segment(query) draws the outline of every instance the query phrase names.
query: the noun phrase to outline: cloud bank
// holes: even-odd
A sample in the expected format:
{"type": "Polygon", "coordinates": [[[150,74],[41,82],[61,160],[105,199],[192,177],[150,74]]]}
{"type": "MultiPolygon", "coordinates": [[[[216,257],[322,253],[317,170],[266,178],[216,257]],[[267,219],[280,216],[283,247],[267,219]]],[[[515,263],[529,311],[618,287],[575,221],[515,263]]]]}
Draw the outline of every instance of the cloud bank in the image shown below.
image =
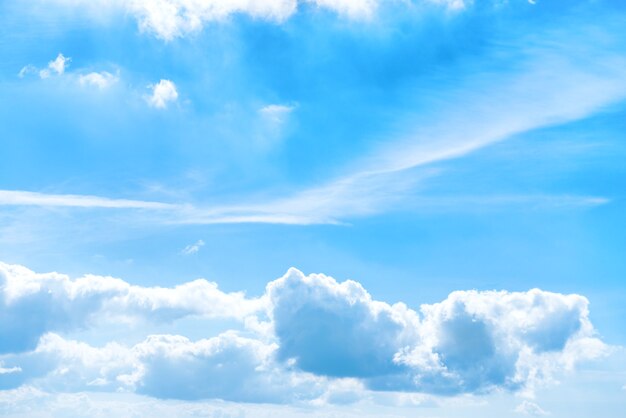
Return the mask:
{"type": "Polygon", "coordinates": [[[356,281],[339,282],[322,274],[305,275],[292,267],[283,277],[268,283],[265,293],[257,298],[248,298],[242,293],[222,293],[215,284],[201,279],[171,288],[140,287],[111,277],[87,276],[73,280],[59,273],[37,274],[22,266],[0,264],[0,363],[0,388],[9,389],[25,384],[68,391],[128,391],[160,398],[193,399],[224,399],[233,401],[287,403],[334,398],[328,393],[347,384],[354,395],[342,395],[337,398],[357,399],[368,391],[429,393],[435,395],[483,394],[501,390],[528,394],[581,362],[604,355],[609,348],[594,335],[586,297],[574,294],[568,295],[533,289],[526,292],[488,291],[455,291],[439,303],[423,305],[416,311],[402,303],[390,304],[376,300],[356,281]],[[193,342],[182,335],[147,335],[142,342],[129,346],[113,341],[99,348],[67,337],[118,319],[122,328],[129,318],[160,324],[191,316],[212,320],[236,319],[241,327],[193,342]]]}
{"type": "MultiPolygon", "coordinates": [[[[51,5],[85,11],[95,19],[102,19],[102,13],[122,13],[132,16],[137,22],[140,31],[168,41],[201,31],[205,25],[217,22],[222,22],[234,16],[243,15],[253,19],[262,20],[279,24],[294,16],[299,10],[310,9],[314,11],[331,12],[344,19],[366,22],[375,17],[377,11],[385,2],[381,0],[91,0],[38,0],[46,5],[51,5]]],[[[456,11],[464,9],[474,3],[470,0],[421,0],[418,4],[433,5],[448,11],[456,11]]],[[[410,3],[397,2],[400,6],[411,7],[410,3]]]]}

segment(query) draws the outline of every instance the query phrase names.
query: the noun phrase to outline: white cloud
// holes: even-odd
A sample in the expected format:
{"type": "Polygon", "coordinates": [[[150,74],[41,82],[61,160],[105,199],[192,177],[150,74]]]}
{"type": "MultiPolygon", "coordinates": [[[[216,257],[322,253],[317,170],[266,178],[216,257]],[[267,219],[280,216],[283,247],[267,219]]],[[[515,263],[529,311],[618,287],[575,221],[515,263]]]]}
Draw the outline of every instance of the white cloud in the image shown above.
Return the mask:
{"type": "Polygon", "coordinates": [[[53,75],[61,76],[67,74],[71,80],[83,86],[95,87],[102,90],[107,88],[119,81],[119,76],[106,71],[84,73],[76,75],[76,72],[66,73],[66,70],[71,59],[60,53],[55,59],[49,62],[46,68],[40,69],[30,64],[23,67],[18,74],[21,79],[30,74],[38,74],[40,78],[45,79],[53,75]]]}
{"type": "Polygon", "coordinates": [[[39,71],[39,76],[43,79],[47,78],[54,74],[59,75],[64,74],[66,68],[71,60],[71,58],[66,57],[60,52],[57,57],[53,60],[48,63],[48,67],[39,71]]]}
{"type": "Polygon", "coordinates": [[[241,293],[222,293],[216,284],[200,279],[170,288],[133,286],[119,279],[90,275],[73,280],[65,275],[56,273],[38,274],[20,266],[0,263],[0,313],[4,319],[0,324],[0,354],[32,350],[37,344],[40,337],[49,331],[73,330],[101,320],[122,320],[126,318],[134,318],[158,322],[169,321],[188,316],[237,318],[241,320],[264,307],[262,300],[248,299],[241,293]]]}
{"type": "MultiPolygon", "coordinates": [[[[527,207],[583,207],[600,205],[609,201],[601,196],[573,196],[565,194],[554,196],[495,196],[429,199],[415,193],[416,187],[441,171],[432,166],[436,163],[462,157],[525,132],[574,121],[589,116],[626,97],[626,72],[623,58],[606,52],[595,53],[586,67],[575,65],[589,46],[589,40],[580,39],[575,50],[562,50],[553,46],[563,44],[563,39],[552,33],[542,37],[542,43],[527,47],[520,41],[519,49],[524,53],[514,71],[497,73],[470,72],[444,92],[433,91],[431,95],[446,104],[426,118],[419,114],[410,115],[405,133],[380,141],[383,145],[346,166],[344,175],[305,189],[297,189],[289,194],[260,200],[245,198],[228,206],[196,207],[178,205],[166,216],[166,221],[191,224],[232,223],[252,222],[294,224],[340,223],[355,217],[366,216],[397,208],[412,199],[412,207],[434,207],[438,205],[465,210],[469,201],[490,205],[506,203],[527,207]]],[[[156,107],[164,107],[177,97],[176,87],[165,79],[152,87],[154,92],[147,101],[156,107]]],[[[288,105],[273,104],[259,110],[267,119],[277,120],[289,114],[288,105]]]]}
{"type": "Polygon", "coordinates": [[[209,339],[193,343],[181,336],[153,336],[133,348],[142,364],[142,369],[138,384],[138,392],[162,398],[197,399],[220,398],[218,399],[251,402],[289,402],[297,397],[312,397],[315,393],[316,378],[302,376],[295,377],[273,365],[272,355],[276,348],[273,344],[266,344],[257,340],[241,337],[231,332],[209,339]]]}
{"type": "Polygon", "coordinates": [[[29,64],[23,67],[18,74],[18,78],[22,78],[29,74],[37,73],[38,71],[38,69],[34,66],[29,64]]]}
{"type": "MultiPolygon", "coordinates": [[[[92,19],[100,19],[104,9],[109,15],[113,11],[120,11],[134,17],[137,21],[140,31],[151,34],[161,39],[169,41],[179,37],[184,37],[202,30],[205,25],[226,20],[235,15],[244,14],[256,19],[279,23],[284,22],[297,13],[299,7],[306,5],[333,12],[342,17],[353,20],[363,21],[372,20],[383,0],[265,0],[261,1],[249,0],[88,0],[40,0],[63,7],[80,8],[92,19]]],[[[432,3],[439,4],[449,9],[463,9],[466,5],[465,0],[426,0],[432,3]]]]}
{"type": "Polygon", "coordinates": [[[421,344],[414,349],[402,353],[396,359],[402,363],[416,366],[421,369],[420,377],[414,381],[416,387],[427,392],[483,392],[498,387],[514,390],[524,390],[551,378],[554,372],[567,369],[580,360],[594,358],[607,352],[607,347],[592,336],[594,332],[588,317],[588,301],[580,295],[565,295],[533,289],[527,292],[495,292],[459,291],[451,293],[447,299],[441,303],[422,306],[421,344]],[[437,363],[434,368],[424,370],[424,353],[436,355],[437,363]]]}
{"type": "Polygon", "coordinates": [[[180,335],[150,335],[143,341],[130,347],[112,342],[99,348],[77,341],[67,340],[58,335],[50,333],[43,336],[37,348],[33,352],[10,356],[8,361],[22,364],[24,376],[16,376],[12,380],[0,378],[0,389],[18,387],[26,381],[36,381],[39,387],[50,390],[70,392],[78,392],[87,390],[136,392],[158,398],[173,399],[220,399],[241,402],[256,402],[289,403],[297,398],[310,399],[323,393],[322,379],[287,370],[276,365],[272,357],[276,349],[274,344],[240,336],[233,332],[227,332],[214,337],[193,342],[180,335]]]}
{"type": "Polygon", "coordinates": [[[190,255],[195,254],[199,251],[201,247],[205,245],[204,241],[203,240],[199,240],[193,244],[188,245],[180,252],[185,255],[190,255]]]}
{"type": "Polygon", "coordinates": [[[167,203],[135,200],[121,199],[113,199],[95,196],[83,195],[55,194],[48,194],[24,191],[0,190],[0,206],[37,206],[95,208],[126,209],[145,209],[160,210],[177,208],[182,209],[182,207],[167,203]]]}
{"type": "Polygon", "coordinates": [[[110,73],[106,71],[100,72],[93,72],[79,76],[79,82],[81,85],[88,86],[96,87],[101,90],[108,88],[119,80],[119,77],[110,73]]]}
{"type": "Polygon", "coordinates": [[[38,74],[41,79],[46,79],[53,75],[63,75],[67,67],[71,61],[71,58],[65,56],[60,52],[57,57],[53,60],[49,62],[46,68],[40,69],[33,65],[29,64],[23,67],[18,74],[21,79],[30,74],[38,74]]]}
{"type": "Polygon", "coordinates": [[[268,285],[268,296],[271,302],[275,333],[279,341],[279,358],[292,362],[302,370],[322,375],[363,378],[370,389],[409,390],[439,394],[482,393],[501,388],[515,391],[527,389],[552,378],[553,374],[572,367],[578,361],[597,357],[607,352],[607,347],[593,336],[593,328],[588,319],[588,301],[582,296],[556,294],[535,289],[528,292],[454,292],[442,303],[421,306],[422,318],[402,304],[390,305],[373,300],[358,283],[349,281],[341,283],[322,275],[305,276],[291,269],[286,276],[268,285]]]}
{"type": "Polygon", "coordinates": [[[544,410],[537,404],[526,400],[525,400],[515,408],[515,412],[527,415],[538,416],[546,416],[550,414],[544,410]]]}
{"type": "Polygon", "coordinates": [[[373,301],[370,296],[359,283],[350,280],[340,284],[331,278],[323,275],[304,275],[296,269],[290,269],[286,275],[268,285],[267,292],[271,304],[275,333],[280,342],[278,356],[285,361],[292,361],[302,370],[316,374],[340,377],[369,377],[397,373],[399,368],[393,357],[400,347],[415,343],[419,322],[416,314],[401,304],[391,306],[382,302],[373,301]]]}
{"type": "Polygon", "coordinates": [[[280,22],[292,15],[296,11],[297,0],[272,0],[258,1],[236,0],[135,0],[126,3],[126,8],[138,19],[140,30],[152,33],[165,40],[170,40],[201,29],[205,23],[223,20],[236,13],[244,13],[256,18],[280,22]]]}
{"type": "Polygon", "coordinates": [[[73,280],[59,273],[37,274],[23,267],[0,264],[0,362],[5,373],[0,373],[0,389],[34,383],[57,390],[127,390],[164,398],[216,398],[255,402],[290,402],[296,399],[315,399],[319,402],[349,402],[362,396],[363,387],[371,391],[398,391],[439,395],[484,394],[500,389],[530,395],[540,385],[549,384],[578,363],[608,354],[608,347],[597,338],[588,317],[588,301],[583,296],[553,293],[534,289],[527,292],[486,291],[455,291],[440,303],[422,305],[418,313],[400,302],[393,305],[374,300],[360,284],[354,281],[340,282],[318,273],[307,276],[292,268],[284,276],[268,284],[264,296],[248,299],[241,293],[222,293],[214,283],[198,280],[171,288],[152,288],[132,286],[122,280],[91,275],[73,280]],[[152,336],[130,348],[113,341],[98,349],[79,341],[68,341],[52,333],[92,328],[120,319],[145,319],[156,325],[188,316],[238,319],[243,336],[234,331],[194,342],[182,336],[152,336]],[[328,385],[337,385],[334,396],[328,385]]]}
{"type": "Polygon", "coordinates": [[[4,374],[8,374],[17,373],[21,372],[23,370],[21,368],[16,366],[14,367],[4,367],[2,362],[0,360],[0,375],[4,374]]]}
{"type": "Polygon", "coordinates": [[[163,79],[156,84],[148,86],[152,91],[151,95],[146,98],[148,104],[156,108],[163,109],[167,107],[168,103],[175,102],[178,98],[178,93],[175,85],[172,81],[163,79]]]}
{"type": "Polygon", "coordinates": [[[272,122],[280,124],[284,122],[286,117],[295,109],[295,106],[291,105],[270,104],[263,107],[259,109],[259,113],[265,118],[272,122]]]}
{"type": "Polygon", "coordinates": [[[308,2],[316,5],[321,8],[326,8],[336,12],[341,15],[354,19],[367,19],[372,18],[381,0],[305,0],[308,2]]]}

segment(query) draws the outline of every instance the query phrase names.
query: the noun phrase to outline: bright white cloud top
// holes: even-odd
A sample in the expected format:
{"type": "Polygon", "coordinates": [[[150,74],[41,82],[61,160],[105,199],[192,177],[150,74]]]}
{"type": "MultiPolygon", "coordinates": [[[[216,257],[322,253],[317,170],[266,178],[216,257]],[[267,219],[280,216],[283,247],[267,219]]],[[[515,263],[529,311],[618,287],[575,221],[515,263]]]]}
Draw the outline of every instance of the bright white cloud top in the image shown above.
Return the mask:
{"type": "Polygon", "coordinates": [[[38,274],[20,266],[0,264],[1,293],[0,358],[4,371],[0,376],[1,387],[8,389],[27,384],[44,388],[52,384],[70,391],[97,390],[125,390],[162,398],[195,399],[220,399],[234,401],[284,403],[321,398],[330,387],[345,378],[359,382],[357,398],[365,391],[415,392],[442,395],[488,393],[497,390],[532,393],[537,386],[547,384],[582,361],[599,358],[610,350],[597,336],[588,318],[588,300],[581,295],[566,295],[533,289],[527,292],[486,291],[456,291],[440,303],[422,305],[417,312],[402,303],[390,304],[374,300],[357,281],[338,282],[328,276],[317,274],[307,276],[292,268],[283,277],[268,283],[266,293],[255,299],[239,293],[224,293],[214,284],[201,279],[172,288],[144,288],[111,277],[87,276],[73,280],[59,273],[38,274]],[[204,319],[231,318],[238,320],[242,327],[196,341],[176,335],[148,335],[145,340],[131,346],[112,342],[100,348],[62,336],[114,322],[121,327],[138,320],[159,324],[192,316],[204,319]]]}

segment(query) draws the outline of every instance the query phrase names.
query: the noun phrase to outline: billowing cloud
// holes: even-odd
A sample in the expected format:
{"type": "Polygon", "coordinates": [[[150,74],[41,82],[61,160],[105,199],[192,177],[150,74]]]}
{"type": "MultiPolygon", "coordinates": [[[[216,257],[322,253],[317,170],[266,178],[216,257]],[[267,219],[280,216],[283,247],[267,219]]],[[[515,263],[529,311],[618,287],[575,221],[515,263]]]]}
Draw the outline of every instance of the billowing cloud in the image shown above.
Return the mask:
{"type": "Polygon", "coordinates": [[[375,300],[356,282],[337,283],[334,279],[321,275],[305,276],[293,268],[282,278],[267,285],[276,336],[279,342],[279,358],[293,363],[302,370],[320,375],[363,378],[370,389],[414,391],[442,394],[484,393],[500,387],[514,391],[526,389],[551,376],[553,372],[569,368],[579,360],[597,357],[606,347],[593,336],[593,328],[588,319],[588,300],[582,296],[557,294],[536,289],[526,292],[489,292],[465,291],[453,292],[444,302],[421,306],[421,316],[402,304],[389,305],[375,300]]]}
{"type": "Polygon", "coordinates": [[[56,273],[38,274],[24,267],[0,263],[0,314],[3,319],[0,323],[0,354],[34,349],[43,334],[53,331],[69,331],[86,326],[101,318],[120,319],[137,318],[160,322],[173,320],[187,316],[218,317],[232,317],[241,319],[262,307],[262,301],[255,299],[246,299],[243,293],[222,293],[216,284],[200,279],[171,288],[133,286],[119,279],[90,275],[73,280],[65,275],[56,273]]]}
{"type": "Polygon", "coordinates": [[[295,269],[290,269],[286,275],[268,285],[268,295],[271,302],[275,333],[280,342],[278,355],[282,360],[294,362],[296,366],[305,371],[317,374],[340,377],[362,377],[379,376],[397,372],[400,366],[394,362],[394,356],[399,348],[416,342],[416,335],[419,325],[417,315],[402,304],[391,306],[382,302],[373,301],[370,296],[359,283],[350,280],[340,284],[331,278],[323,275],[306,276],[295,269]]]}
{"type": "Polygon", "coordinates": [[[141,30],[152,33],[161,38],[168,40],[201,29],[206,22],[222,20],[236,13],[244,13],[256,18],[278,21],[284,20],[295,12],[297,5],[296,0],[269,0],[265,1],[227,0],[207,0],[203,1],[169,0],[136,0],[126,2],[126,7],[137,19],[141,30]]]}
{"type": "MultiPolygon", "coordinates": [[[[309,7],[335,13],[341,18],[359,21],[366,21],[372,19],[383,2],[383,0],[183,0],[39,0],[47,4],[51,3],[63,7],[79,8],[95,19],[101,18],[104,9],[108,14],[120,11],[136,18],[140,31],[151,34],[161,39],[168,41],[200,31],[207,24],[223,21],[237,15],[246,15],[255,19],[278,23],[286,21],[301,9],[309,7]]],[[[471,4],[472,0],[424,0],[423,3],[439,5],[449,10],[460,10],[471,4]]]]}
{"type": "Polygon", "coordinates": [[[166,108],[169,103],[174,102],[178,99],[178,92],[175,85],[172,81],[163,79],[157,83],[149,86],[152,91],[151,95],[146,98],[149,105],[156,108],[162,109],[166,108]]]}
{"type": "Polygon", "coordinates": [[[420,307],[423,315],[420,345],[398,356],[397,361],[417,368],[412,384],[421,391],[459,393],[482,393],[497,388],[520,390],[551,374],[555,367],[549,365],[550,361],[558,370],[572,358],[594,358],[597,354],[595,343],[601,343],[593,338],[593,329],[588,319],[588,300],[580,295],[565,295],[533,289],[527,292],[465,291],[453,292],[444,302],[420,307]],[[424,363],[424,352],[438,360],[433,364],[424,363]],[[580,351],[581,346],[587,346],[580,351]]]}
{"type": "Polygon", "coordinates": [[[32,383],[57,390],[127,390],[161,398],[203,399],[216,398],[236,401],[289,403],[295,399],[348,400],[358,398],[362,390],[425,393],[437,395],[483,394],[498,390],[529,393],[585,360],[596,358],[607,352],[607,346],[597,338],[588,317],[588,300],[581,295],[567,295],[534,289],[527,292],[485,291],[455,291],[440,303],[422,305],[418,312],[401,303],[392,304],[374,300],[357,281],[340,282],[321,274],[306,275],[293,268],[284,276],[267,284],[266,293],[257,299],[246,298],[242,293],[223,293],[213,284],[201,279],[172,288],[151,288],[132,286],[122,280],[91,275],[74,280],[57,273],[37,274],[23,267],[0,264],[0,363],[0,388],[10,388],[32,383]],[[233,318],[240,320],[240,328],[194,342],[183,336],[154,335],[131,347],[112,342],[99,348],[53,334],[88,327],[97,328],[103,319],[138,318],[157,324],[191,315],[208,319],[233,318]],[[340,390],[334,394],[328,391],[331,384],[340,390]]]}
{"type": "Polygon", "coordinates": [[[267,344],[257,340],[238,336],[234,333],[226,333],[219,336],[194,343],[183,337],[177,336],[153,336],[133,349],[142,365],[138,381],[138,392],[161,398],[193,399],[214,398],[250,402],[288,402],[296,397],[314,397],[315,378],[302,376],[296,377],[273,364],[272,355],[276,348],[275,344],[267,344]]]}

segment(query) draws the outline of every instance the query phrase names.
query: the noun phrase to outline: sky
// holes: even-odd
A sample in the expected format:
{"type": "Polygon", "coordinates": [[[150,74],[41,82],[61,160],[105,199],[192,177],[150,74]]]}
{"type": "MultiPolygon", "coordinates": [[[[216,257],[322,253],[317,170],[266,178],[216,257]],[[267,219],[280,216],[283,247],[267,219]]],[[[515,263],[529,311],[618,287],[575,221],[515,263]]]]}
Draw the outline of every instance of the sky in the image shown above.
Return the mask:
{"type": "Polygon", "coordinates": [[[147,417],[205,418],[286,417],[492,418],[534,416],[585,418],[594,415],[618,417],[626,410],[626,19],[626,3],[616,0],[33,0],[27,2],[0,0],[0,415],[8,417],[147,417]]]}

